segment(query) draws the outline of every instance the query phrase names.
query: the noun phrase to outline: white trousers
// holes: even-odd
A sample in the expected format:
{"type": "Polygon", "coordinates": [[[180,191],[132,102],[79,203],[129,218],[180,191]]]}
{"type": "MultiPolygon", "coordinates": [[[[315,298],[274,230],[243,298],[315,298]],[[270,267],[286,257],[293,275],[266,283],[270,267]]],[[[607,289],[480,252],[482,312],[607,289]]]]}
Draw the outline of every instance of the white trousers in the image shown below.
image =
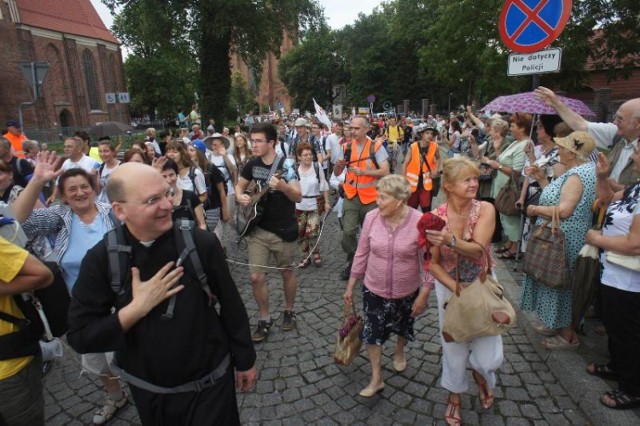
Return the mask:
{"type": "Polygon", "coordinates": [[[442,328],[445,310],[443,306],[453,293],[445,286],[436,280],[435,286],[438,308],[440,337],[443,353],[442,361],[443,367],[441,386],[453,393],[462,393],[468,390],[468,377],[466,370],[468,361],[472,368],[480,373],[486,380],[489,388],[493,389],[496,384],[496,378],[495,371],[500,368],[504,355],[501,335],[481,337],[468,342],[454,343],[446,343],[442,337],[442,328]]]}

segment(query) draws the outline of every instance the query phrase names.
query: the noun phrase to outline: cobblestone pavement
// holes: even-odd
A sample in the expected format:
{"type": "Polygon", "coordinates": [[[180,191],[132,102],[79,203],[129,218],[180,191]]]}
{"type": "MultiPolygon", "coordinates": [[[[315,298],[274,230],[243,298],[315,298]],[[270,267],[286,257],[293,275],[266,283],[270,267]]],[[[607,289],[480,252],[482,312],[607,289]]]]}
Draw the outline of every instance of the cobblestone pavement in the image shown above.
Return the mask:
{"type": "MultiPolygon", "coordinates": [[[[296,301],[297,330],[286,332],[280,330],[284,302],[280,274],[269,274],[271,310],[276,322],[267,341],[257,345],[259,378],[254,392],[238,395],[242,423],[249,425],[311,424],[334,425],[442,424],[448,392],[439,385],[441,366],[441,349],[437,335],[437,314],[434,294],[430,297],[428,310],[415,322],[416,340],[408,345],[406,370],[399,375],[392,370],[393,342],[387,342],[383,350],[383,377],[387,386],[381,393],[369,400],[356,395],[368,383],[370,368],[364,349],[349,367],[335,365],[332,358],[337,332],[343,316],[342,294],[346,283],[338,278],[345,256],[340,248],[340,233],[335,215],[330,215],[320,245],[324,266],[298,270],[299,289],[296,301]]],[[[481,408],[475,385],[468,370],[469,390],[462,396],[462,416],[465,424],[498,425],[639,424],[640,419],[633,414],[598,408],[597,397],[610,385],[585,375],[583,355],[572,352],[572,358],[564,364],[554,355],[537,348],[527,327],[526,316],[520,315],[519,325],[504,336],[505,361],[499,371],[495,405],[487,411],[481,408]],[[567,385],[561,380],[564,376],[577,376],[567,385]]],[[[64,358],[58,361],[45,380],[46,420],[49,425],[90,424],[93,412],[105,397],[97,379],[80,375],[76,358],[67,351],[64,358]]],[[[252,296],[246,267],[232,265],[232,272],[247,307],[253,328],[256,323],[256,306],[252,296]]],[[[513,265],[499,263],[496,272],[512,298],[519,297],[518,275],[510,271],[513,265]]],[[[135,408],[130,405],[118,412],[111,425],[140,424],[135,408]]],[[[245,261],[244,251],[228,244],[229,258],[245,261]]],[[[583,345],[586,359],[595,352],[583,345]]],[[[589,344],[600,348],[602,342],[589,344]]]]}

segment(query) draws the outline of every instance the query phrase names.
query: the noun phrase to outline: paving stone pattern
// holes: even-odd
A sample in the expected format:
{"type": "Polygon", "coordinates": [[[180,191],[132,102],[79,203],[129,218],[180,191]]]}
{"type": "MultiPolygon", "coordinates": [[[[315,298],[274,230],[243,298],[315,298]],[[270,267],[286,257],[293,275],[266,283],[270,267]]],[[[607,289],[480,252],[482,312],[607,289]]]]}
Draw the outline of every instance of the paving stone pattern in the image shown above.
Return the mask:
{"type": "MultiPolygon", "coordinates": [[[[448,393],[440,386],[441,362],[441,348],[437,334],[437,312],[435,308],[435,293],[430,297],[428,310],[415,322],[416,341],[408,345],[406,370],[399,375],[392,370],[394,338],[383,349],[383,376],[387,387],[371,400],[356,395],[369,382],[370,368],[364,348],[350,367],[340,367],[333,362],[336,334],[343,317],[342,295],[346,283],[338,278],[344,263],[344,255],[340,247],[340,233],[335,215],[330,215],[320,245],[323,266],[298,270],[299,290],[296,300],[297,330],[283,332],[280,328],[284,303],[280,274],[269,274],[271,310],[276,322],[268,339],[257,346],[259,379],[253,392],[238,396],[242,424],[250,425],[299,425],[303,424],[336,425],[444,424],[444,414],[448,393]]],[[[591,423],[536,350],[523,330],[515,326],[504,338],[505,361],[499,371],[494,407],[483,411],[477,394],[478,390],[468,370],[469,390],[462,396],[462,416],[465,424],[498,425],[583,425],[591,423]]],[[[46,419],[48,425],[73,425],[90,424],[93,413],[105,398],[99,380],[79,373],[78,359],[67,351],[63,359],[58,361],[45,380],[46,419]]],[[[232,272],[255,327],[257,309],[251,293],[246,267],[232,265],[232,272]]],[[[110,425],[134,425],[139,423],[135,407],[130,405],[118,412],[110,425]]],[[[230,258],[245,261],[244,250],[228,244],[230,258]]],[[[498,274],[508,281],[511,276],[500,263],[498,274]]]]}

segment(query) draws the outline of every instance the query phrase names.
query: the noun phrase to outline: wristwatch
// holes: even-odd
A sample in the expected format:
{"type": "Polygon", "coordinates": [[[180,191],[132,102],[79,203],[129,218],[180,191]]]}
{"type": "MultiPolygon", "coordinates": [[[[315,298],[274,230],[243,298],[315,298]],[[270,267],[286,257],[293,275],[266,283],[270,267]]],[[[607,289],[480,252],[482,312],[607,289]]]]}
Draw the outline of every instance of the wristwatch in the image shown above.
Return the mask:
{"type": "Polygon", "coordinates": [[[455,248],[457,241],[456,237],[452,233],[452,239],[450,243],[446,245],[448,245],[451,248],[455,248]]]}

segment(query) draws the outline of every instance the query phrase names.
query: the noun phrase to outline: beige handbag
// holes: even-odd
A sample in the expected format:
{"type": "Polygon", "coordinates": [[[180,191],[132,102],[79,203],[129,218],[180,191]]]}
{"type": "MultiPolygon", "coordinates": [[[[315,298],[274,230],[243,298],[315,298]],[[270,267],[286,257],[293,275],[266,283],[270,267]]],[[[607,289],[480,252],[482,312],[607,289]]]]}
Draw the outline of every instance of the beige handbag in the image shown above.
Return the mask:
{"type": "Polygon", "coordinates": [[[483,259],[485,264],[481,275],[467,286],[460,283],[459,274],[457,270],[456,291],[445,304],[445,317],[443,322],[442,333],[445,342],[466,342],[479,337],[499,335],[507,331],[515,325],[516,319],[514,308],[504,295],[504,289],[492,275],[489,265],[489,255],[483,246],[483,259]]]}
{"type": "Polygon", "coordinates": [[[350,307],[345,306],[344,319],[338,334],[335,353],[334,354],[334,361],[338,364],[346,366],[351,364],[353,360],[359,353],[362,343],[360,339],[360,334],[363,328],[363,319],[357,313],[354,302],[350,307]],[[349,308],[353,311],[349,314],[349,308]]]}

